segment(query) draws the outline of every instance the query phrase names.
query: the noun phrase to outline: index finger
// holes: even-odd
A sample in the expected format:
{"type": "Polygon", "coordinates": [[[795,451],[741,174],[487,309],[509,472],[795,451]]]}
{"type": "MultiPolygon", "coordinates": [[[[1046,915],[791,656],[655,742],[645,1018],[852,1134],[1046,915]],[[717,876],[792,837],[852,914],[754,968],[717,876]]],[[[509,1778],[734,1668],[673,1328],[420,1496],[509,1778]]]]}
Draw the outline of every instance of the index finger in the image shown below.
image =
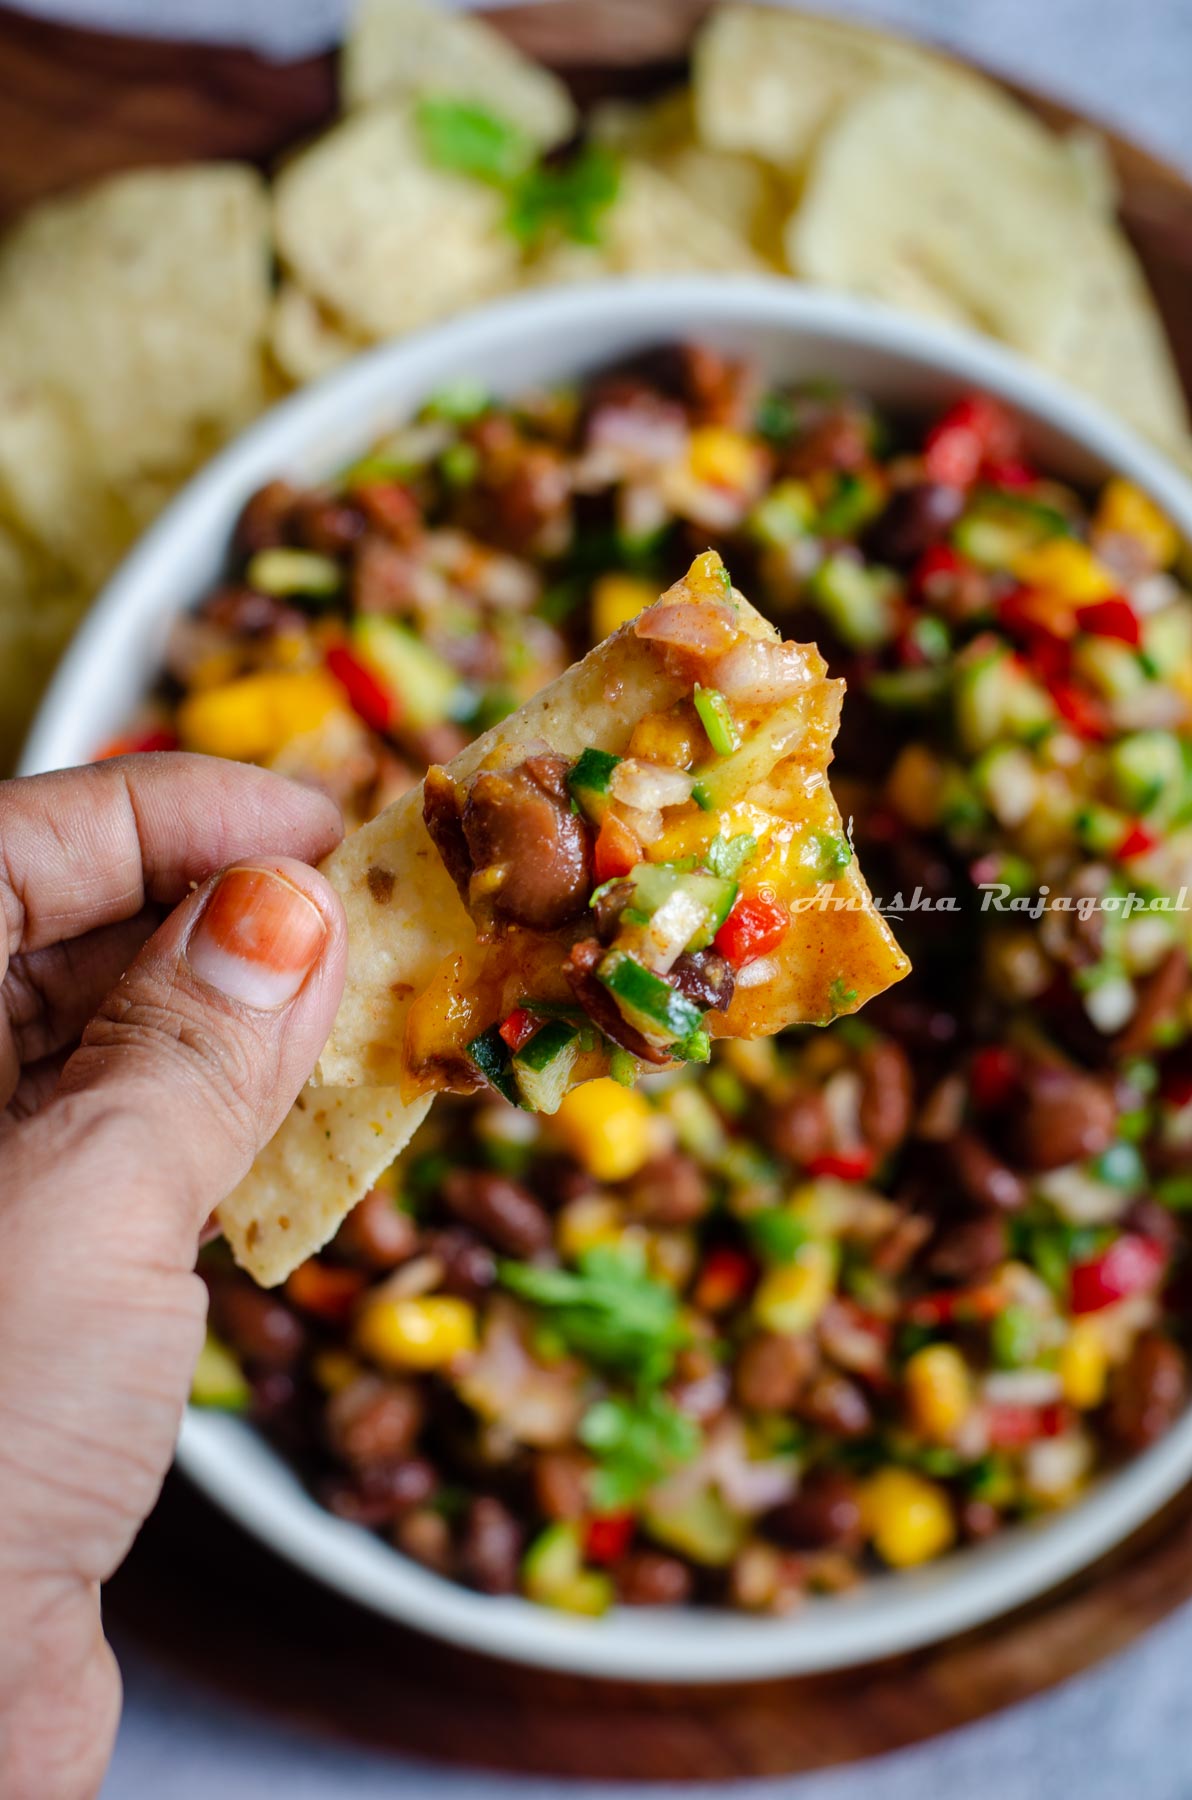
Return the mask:
{"type": "Polygon", "coordinates": [[[112,759],[92,766],[0,783],[0,911],[7,929],[7,944],[0,943],[0,958],[33,951],[137,914],[149,900],[171,906],[215,870],[246,856],[283,855],[314,863],[335,846],[344,832],[338,809],[328,797],[263,769],[175,752],[112,759]]]}

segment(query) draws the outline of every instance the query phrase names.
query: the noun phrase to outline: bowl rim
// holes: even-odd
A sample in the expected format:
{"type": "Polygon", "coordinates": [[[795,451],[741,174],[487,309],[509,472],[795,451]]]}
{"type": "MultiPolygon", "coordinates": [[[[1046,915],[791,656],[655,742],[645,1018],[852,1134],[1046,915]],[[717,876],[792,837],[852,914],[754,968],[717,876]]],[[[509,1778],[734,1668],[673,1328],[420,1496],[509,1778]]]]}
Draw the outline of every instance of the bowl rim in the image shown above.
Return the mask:
{"type": "MultiPolygon", "coordinates": [[[[731,1613],[621,1608],[602,1621],[573,1620],[517,1598],[492,1600],[438,1577],[316,1505],[278,1454],[241,1422],[190,1410],[178,1438],[177,1464],[222,1508],[284,1558],[367,1607],[470,1649],[530,1665],[625,1680],[722,1683],[856,1666],[923,1646],[1008,1612],[1068,1578],[1138,1528],[1192,1477],[1192,1409],[1155,1446],[1098,1481],[1080,1503],[1040,1524],[1017,1527],[918,1570],[876,1577],[849,1594],[815,1602],[790,1619],[767,1620],[731,1613]]],[[[223,450],[184,487],[111,578],[84,620],[37,712],[17,773],[37,773],[80,758],[81,721],[96,710],[93,669],[114,631],[146,629],[180,608],[175,571],[227,530],[238,504],[262,481],[291,467],[299,450],[337,439],[365,449],[380,400],[400,410],[476,363],[496,370],[501,353],[544,333],[576,349],[556,360],[584,369],[586,333],[613,325],[654,344],[720,327],[822,337],[955,384],[988,389],[1085,459],[1128,474],[1154,495],[1192,541],[1192,484],[1153,447],[1094,403],[1000,346],[954,327],[923,322],[866,301],[776,278],[675,277],[604,282],[519,295],[371,350],[278,404],[223,450]]],[[[311,471],[334,467],[329,456],[314,457],[311,471]]]]}

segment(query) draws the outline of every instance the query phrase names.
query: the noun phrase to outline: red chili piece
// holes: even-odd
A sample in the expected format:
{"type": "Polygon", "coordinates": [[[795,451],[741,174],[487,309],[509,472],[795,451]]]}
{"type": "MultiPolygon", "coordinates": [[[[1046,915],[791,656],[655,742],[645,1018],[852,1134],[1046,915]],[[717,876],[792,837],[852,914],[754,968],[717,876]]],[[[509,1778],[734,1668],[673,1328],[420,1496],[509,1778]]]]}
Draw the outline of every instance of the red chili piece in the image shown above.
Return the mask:
{"type": "Polygon", "coordinates": [[[779,944],[790,926],[790,916],[785,906],[773,895],[760,891],[754,894],[739,897],[714,938],[715,947],[734,968],[739,968],[767,954],[779,944]]]}
{"type": "Polygon", "coordinates": [[[336,645],[327,650],[325,661],[327,669],[343,688],[352,708],[371,729],[384,734],[395,720],[396,706],[394,697],[376,676],[346,647],[336,645]]]}
{"type": "Polygon", "coordinates": [[[1082,1314],[1099,1310],[1133,1294],[1147,1291],[1157,1286],[1167,1261],[1166,1251],[1154,1240],[1135,1233],[1123,1233],[1098,1256],[1072,1267],[1070,1274],[1070,1295],[1073,1314],[1082,1314]]]}
{"type": "Polygon", "coordinates": [[[499,1035],[514,1054],[522,1048],[534,1034],[538,1027],[539,1022],[535,1015],[524,1008],[518,1007],[511,1012],[499,1028],[499,1035]]]}

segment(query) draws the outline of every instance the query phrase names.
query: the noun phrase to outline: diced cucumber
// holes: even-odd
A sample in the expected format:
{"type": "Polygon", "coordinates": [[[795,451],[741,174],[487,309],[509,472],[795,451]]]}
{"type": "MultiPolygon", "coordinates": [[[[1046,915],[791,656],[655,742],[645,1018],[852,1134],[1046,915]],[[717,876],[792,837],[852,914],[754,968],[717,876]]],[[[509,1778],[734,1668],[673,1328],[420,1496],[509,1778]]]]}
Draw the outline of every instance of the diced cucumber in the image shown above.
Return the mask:
{"type": "Polygon", "coordinates": [[[247,585],[262,593],[281,598],[328,599],[338,594],[344,585],[344,570],[331,558],[314,552],[280,546],[259,551],[250,559],[245,574],[247,585]]]}
{"type": "Polygon", "coordinates": [[[705,811],[721,811],[746,795],[750,789],[767,778],[777,763],[797,749],[808,728],[809,710],[808,696],[805,691],[778,707],[762,725],[730,756],[697,771],[693,797],[705,811]]]}
{"type": "Polygon", "coordinates": [[[727,916],[737,896],[738,882],[701,871],[683,870],[672,865],[643,863],[636,866],[629,878],[633,888],[632,907],[649,919],[678,891],[687,894],[697,902],[705,921],[686,947],[692,949],[705,948],[712,940],[727,916]]]}
{"type": "Polygon", "coordinates": [[[1006,744],[997,746],[983,754],[973,766],[972,779],[978,793],[1001,825],[1012,828],[1022,823],[1033,809],[1039,790],[1039,778],[1032,756],[1022,746],[1006,744]]]}
{"type": "Polygon", "coordinates": [[[522,1098],[529,1110],[546,1114],[555,1113],[567,1089],[580,1046],[580,1036],[576,1028],[561,1020],[549,1020],[511,1060],[512,1073],[522,1098]]]}
{"type": "Polygon", "coordinates": [[[1136,814],[1146,813],[1163,803],[1178,799],[1184,788],[1184,761],[1180,742],[1173,734],[1156,729],[1134,733],[1117,741],[1110,750],[1109,760],[1116,798],[1127,811],[1136,814]]]}
{"type": "Polygon", "coordinates": [[[1129,828],[1129,820],[1124,814],[1106,806],[1093,804],[1080,809],[1075,818],[1075,829],[1082,848],[1096,855],[1111,855],[1122,841],[1129,828]]]}
{"type": "Polygon", "coordinates": [[[238,1412],[246,1410],[252,1396],[249,1385],[235,1356],[209,1329],[193,1373],[190,1398],[195,1406],[238,1412]]]}
{"type": "Polygon", "coordinates": [[[844,644],[859,650],[878,648],[893,636],[895,622],[892,600],[897,578],[888,570],[867,566],[842,554],[830,556],[816,569],[808,585],[808,597],[844,644]]]}
{"type": "Polygon", "coordinates": [[[1055,713],[1050,697],[1018,664],[1009,650],[1001,645],[957,663],[954,693],[956,724],[963,747],[973,754],[989,748],[1006,737],[1029,740],[1054,723],[1055,713]]]}
{"type": "Polygon", "coordinates": [[[986,491],[979,494],[953,529],[952,542],[961,553],[982,566],[999,569],[1012,569],[1019,558],[1050,538],[1069,534],[1068,522],[1060,512],[1037,501],[1007,493],[986,491]]]}
{"type": "Polygon", "coordinates": [[[884,489],[877,481],[865,475],[844,471],[837,476],[835,491],[820,510],[815,522],[816,534],[826,537],[849,537],[854,535],[881,510],[885,499],[884,489]]]}
{"type": "Polygon", "coordinates": [[[1073,650],[1073,669],[1098,693],[1111,702],[1128,698],[1143,689],[1150,678],[1146,668],[1137,651],[1124,643],[1110,638],[1088,634],[1075,639],[1073,650]]]}
{"type": "Polygon", "coordinates": [[[381,615],[367,615],[357,618],[352,627],[352,644],[358,655],[395,695],[400,707],[400,720],[417,730],[440,724],[450,717],[461,686],[458,674],[438,654],[420,641],[409,628],[381,615]]]}
{"type": "Polygon", "coordinates": [[[755,505],[747,519],[747,529],[754,538],[766,546],[780,548],[809,533],[814,522],[816,507],[810,488],[802,481],[788,480],[778,484],[755,505]]]}
{"type": "Polygon", "coordinates": [[[718,755],[731,755],[740,745],[740,734],[724,695],[717,690],[703,688],[697,683],[694,689],[694,705],[712,749],[718,755]]]}
{"type": "Polygon", "coordinates": [[[512,1070],[512,1057],[509,1048],[501,1037],[497,1026],[492,1026],[471,1040],[466,1046],[465,1053],[487,1083],[506,1100],[515,1105],[521,1105],[521,1095],[512,1070]]]}
{"type": "Polygon", "coordinates": [[[730,1563],[744,1542],[747,1531],[745,1520],[731,1510],[717,1490],[709,1487],[700,1490],[681,1503],[668,1506],[647,1504],[643,1514],[643,1526],[654,1540],[706,1567],[724,1567],[730,1563]]]}
{"type": "Polygon", "coordinates": [[[593,748],[586,748],[567,776],[568,785],[573,798],[593,824],[600,822],[612,799],[610,784],[613,772],[622,759],[610,753],[593,748]]]}
{"type": "Polygon", "coordinates": [[[1168,677],[1179,673],[1192,665],[1192,605],[1182,599],[1144,618],[1142,629],[1142,648],[1159,677],[1168,677]]]}
{"type": "Polygon", "coordinates": [[[587,1616],[598,1616],[608,1609],[614,1597],[613,1581],[601,1572],[583,1567],[580,1528],[571,1521],[559,1521],[548,1526],[537,1536],[523,1557],[521,1573],[526,1594],[536,1603],[587,1616]]]}
{"type": "Polygon", "coordinates": [[[613,949],[606,954],[596,969],[597,977],[612,995],[627,1022],[655,1041],[671,1043],[685,1040],[700,1029],[703,1020],[700,1010],[668,983],[628,953],[613,949]]]}
{"type": "Polygon", "coordinates": [[[925,710],[936,704],[947,691],[951,679],[945,666],[904,668],[891,671],[879,671],[868,678],[864,690],[878,704],[891,710],[905,711],[925,710]]]}

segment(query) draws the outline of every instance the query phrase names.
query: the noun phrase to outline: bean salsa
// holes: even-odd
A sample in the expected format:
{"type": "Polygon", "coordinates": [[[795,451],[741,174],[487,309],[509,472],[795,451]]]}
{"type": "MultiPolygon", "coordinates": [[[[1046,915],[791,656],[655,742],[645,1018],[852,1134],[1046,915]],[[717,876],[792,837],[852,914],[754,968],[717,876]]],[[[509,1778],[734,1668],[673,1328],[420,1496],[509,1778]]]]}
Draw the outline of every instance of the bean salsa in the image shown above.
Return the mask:
{"type": "MultiPolygon", "coordinates": [[[[848,689],[833,781],[856,850],[915,971],[855,1019],[711,1048],[711,1061],[665,1068],[634,1087],[606,1078],[576,1088],[546,1117],[493,1094],[442,1099],[400,1163],[280,1291],[259,1291],[216,1243],[201,1253],[212,1313],[195,1401],[242,1411],[296,1463],[323,1504],[453,1580],[594,1616],[614,1604],[712,1603],[772,1614],[1078,1499],[1093,1475],[1160,1438],[1184,1406],[1192,1165],[1192,1017],[1185,882],[1192,865],[1192,610],[1177,533],[1147,495],[1120,477],[1081,493],[1033,465],[1007,412],[978,394],[923,425],[827,384],[768,387],[750,366],[685,345],[515,404],[453,388],[323,489],[269,484],[244,509],[224,583],[174,631],[160,687],[120,749],[182,747],[262,763],[327,789],[359,824],[647,605],[710,546],[784,636],[816,641],[848,689]]],[[[718,978],[735,979],[781,924],[758,903],[716,925],[718,978]]],[[[665,725],[634,752],[666,764],[665,725]]]]}

